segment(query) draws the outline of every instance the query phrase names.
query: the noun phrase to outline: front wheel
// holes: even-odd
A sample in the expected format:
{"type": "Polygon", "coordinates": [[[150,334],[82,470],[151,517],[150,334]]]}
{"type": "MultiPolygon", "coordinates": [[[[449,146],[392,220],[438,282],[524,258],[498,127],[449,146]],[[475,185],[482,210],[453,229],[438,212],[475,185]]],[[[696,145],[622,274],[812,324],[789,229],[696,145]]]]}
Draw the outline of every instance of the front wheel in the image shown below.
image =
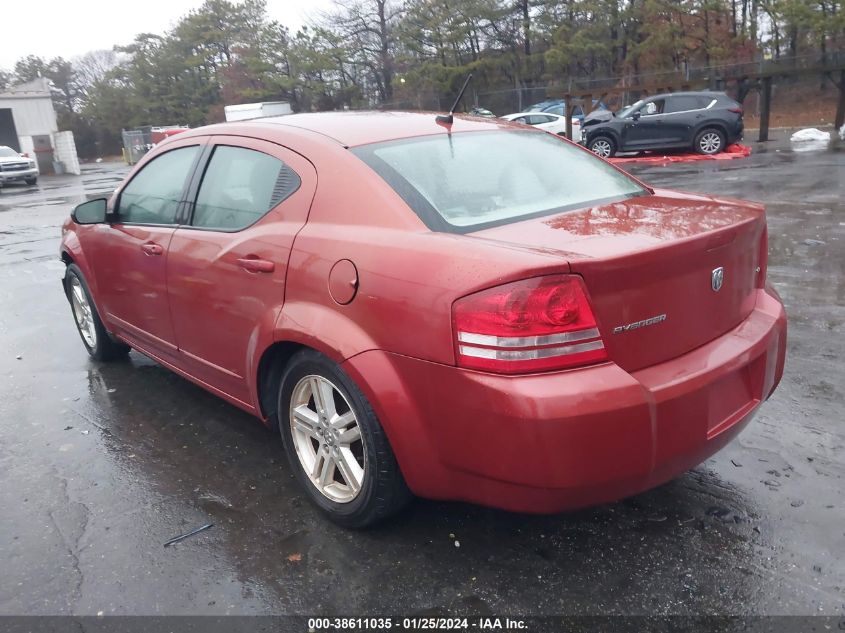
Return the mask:
{"type": "Polygon", "coordinates": [[[278,408],[279,425],[289,463],[311,500],[335,522],[346,527],[361,528],[375,523],[399,511],[411,497],[387,438],[371,406],[364,395],[340,367],[318,352],[304,349],[291,359],[280,386],[278,408]]]}
{"type": "Polygon", "coordinates": [[[597,136],[589,141],[588,148],[597,155],[603,158],[609,158],[614,156],[617,150],[616,145],[613,139],[607,136],[597,136]]]}
{"type": "Polygon", "coordinates": [[[34,178],[29,178],[25,179],[25,183],[30,186],[36,185],[37,183],[37,177],[32,177],[34,178]]]}
{"type": "Polygon", "coordinates": [[[87,285],[80,269],[74,264],[69,264],[66,271],[65,280],[65,288],[76,326],[85,347],[91,357],[100,361],[109,361],[125,357],[131,348],[123,343],[113,340],[106,330],[99,316],[87,285]]]}
{"type": "Polygon", "coordinates": [[[723,133],[717,129],[713,128],[706,128],[697,135],[695,141],[695,152],[705,155],[711,155],[716,154],[724,150],[725,146],[725,137],[723,133]]]}

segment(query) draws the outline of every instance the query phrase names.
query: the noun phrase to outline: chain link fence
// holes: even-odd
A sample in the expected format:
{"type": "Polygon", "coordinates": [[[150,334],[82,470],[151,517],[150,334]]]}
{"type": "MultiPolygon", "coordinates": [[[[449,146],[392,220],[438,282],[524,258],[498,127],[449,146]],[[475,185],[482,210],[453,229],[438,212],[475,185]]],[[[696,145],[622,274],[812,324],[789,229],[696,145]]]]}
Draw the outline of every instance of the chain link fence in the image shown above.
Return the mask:
{"type": "Polygon", "coordinates": [[[122,133],[124,159],[129,165],[133,165],[139,161],[153,146],[151,131],[147,129],[139,129],[135,130],[123,130],[122,133]]]}
{"type": "MultiPolygon", "coordinates": [[[[790,76],[795,79],[811,75],[820,77],[830,69],[845,66],[845,52],[831,52],[821,59],[818,55],[754,61],[750,62],[692,67],[685,64],[679,69],[606,77],[569,77],[537,87],[489,87],[478,90],[471,84],[459,109],[465,111],[475,107],[485,108],[498,115],[524,111],[532,105],[548,99],[560,99],[570,93],[574,98],[589,95],[594,99],[600,99],[609,109],[616,110],[649,94],[644,87],[665,92],[683,90],[690,86],[700,89],[727,91],[734,98],[743,101],[749,90],[755,88],[757,79],[764,76],[790,76]]],[[[421,91],[381,105],[380,109],[446,111],[451,107],[456,95],[421,91]]]]}

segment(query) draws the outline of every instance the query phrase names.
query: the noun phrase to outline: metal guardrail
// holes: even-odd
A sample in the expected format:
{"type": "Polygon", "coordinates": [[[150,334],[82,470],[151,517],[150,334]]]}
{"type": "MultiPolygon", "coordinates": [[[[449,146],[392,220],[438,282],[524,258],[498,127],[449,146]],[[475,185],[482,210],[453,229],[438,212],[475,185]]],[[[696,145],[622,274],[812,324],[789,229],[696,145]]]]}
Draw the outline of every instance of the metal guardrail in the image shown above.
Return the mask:
{"type": "Polygon", "coordinates": [[[633,87],[651,85],[674,85],[707,83],[711,81],[728,81],[744,78],[760,78],[768,76],[789,75],[810,72],[830,72],[845,69],[845,51],[834,51],[821,58],[817,55],[752,61],[746,62],[685,68],[600,78],[584,77],[572,77],[559,82],[553,82],[547,86],[547,90],[561,91],[573,93],[594,91],[602,89],[625,90],[633,87]]]}

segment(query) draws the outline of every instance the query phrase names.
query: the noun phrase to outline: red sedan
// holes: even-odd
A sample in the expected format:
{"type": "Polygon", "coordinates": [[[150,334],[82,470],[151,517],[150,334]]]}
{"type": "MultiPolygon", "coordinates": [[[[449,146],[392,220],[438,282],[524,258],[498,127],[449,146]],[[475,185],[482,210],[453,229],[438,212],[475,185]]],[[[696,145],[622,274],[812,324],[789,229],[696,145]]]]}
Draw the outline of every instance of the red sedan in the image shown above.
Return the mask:
{"type": "Polygon", "coordinates": [[[61,257],[68,264],[64,284],[83,343],[95,360],[108,361],[135,349],[279,430],[291,466],[310,498],[341,525],[365,526],[398,510],[412,496],[463,500],[515,511],[552,512],[613,500],[663,483],[706,459],[738,433],[782,378],[787,320],[778,294],[766,284],[767,236],[764,210],[759,204],[650,188],[582,148],[551,134],[495,120],[456,117],[452,124],[439,123],[431,113],[349,113],[297,115],[194,129],[167,140],[146,155],[112,197],[82,203],[63,226],[61,257]]]}

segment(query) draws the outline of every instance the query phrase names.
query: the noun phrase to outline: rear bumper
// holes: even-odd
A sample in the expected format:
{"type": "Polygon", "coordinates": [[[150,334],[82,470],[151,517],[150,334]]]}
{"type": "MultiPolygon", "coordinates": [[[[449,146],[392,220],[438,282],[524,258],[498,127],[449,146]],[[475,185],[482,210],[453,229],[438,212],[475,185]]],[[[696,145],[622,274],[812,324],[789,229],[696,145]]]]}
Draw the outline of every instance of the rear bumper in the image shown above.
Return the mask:
{"type": "Polygon", "coordinates": [[[365,352],[346,361],[344,367],[363,389],[384,425],[409,486],[418,496],[461,500],[515,511],[553,512],[614,500],[658,485],[701,463],[721,448],[749,422],[758,405],[770,395],[782,376],[785,355],[786,315],[774,292],[760,290],[754,312],[734,330],[683,356],[630,374],[612,363],[572,371],[514,377],[485,374],[377,351],[365,352]]]}
{"type": "Polygon", "coordinates": [[[734,129],[731,139],[728,139],[730,143],[737,142],[743,139],[744,125],[743,119],[741,117],[737,122],[734,129]]]}

